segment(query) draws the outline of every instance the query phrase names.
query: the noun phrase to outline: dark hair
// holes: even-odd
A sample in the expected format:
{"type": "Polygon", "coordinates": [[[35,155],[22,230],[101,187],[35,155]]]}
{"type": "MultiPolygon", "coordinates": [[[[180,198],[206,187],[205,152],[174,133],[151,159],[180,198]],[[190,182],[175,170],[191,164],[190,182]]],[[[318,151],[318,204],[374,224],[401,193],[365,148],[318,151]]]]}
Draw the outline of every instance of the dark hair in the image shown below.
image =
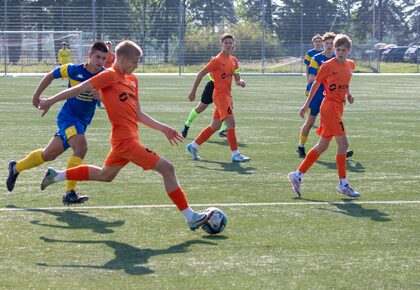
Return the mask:
{"type": "Polygon", "coordinates": [[[324,42],[329,39],[330,39],[334,40],[336,36],[337,35],[333,32],[326,32],[322,37],[322,41],[324,42]]]}
{"type": "Polygon", "coordinates": [[[108,54],[109,50],[105,43],[101,41],[96,41],[98,42],[93,43],[91,47],[90,48],[91,53],[95,53],[96,51],[100,51],[108,54]]]}
{"type": "Polygon", "coordinates": [[[229,33],[225,33],[221,35],[220,40],[221,44],[226,38],[231,38],[235,43],[235,39],[233,35],[229,33]]]}
{"type": "Polygon", "coordinates": [[[343,34],[339,34],[335,37],[334,42],[334,47],[336,48],[341,46],[345,46],[348,49],[350,49],[352,45],[352,41],[351,40],[347,35],[343,34]]]}

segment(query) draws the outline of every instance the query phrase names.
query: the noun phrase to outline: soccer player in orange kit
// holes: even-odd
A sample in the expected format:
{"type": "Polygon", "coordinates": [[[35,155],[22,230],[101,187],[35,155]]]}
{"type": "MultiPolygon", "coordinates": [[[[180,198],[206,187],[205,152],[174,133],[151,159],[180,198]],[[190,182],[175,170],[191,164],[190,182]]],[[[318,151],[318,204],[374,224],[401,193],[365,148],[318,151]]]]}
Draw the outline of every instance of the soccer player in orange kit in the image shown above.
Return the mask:
{"type": "Polygon", "coordinates": [[[339,181],[336,189],[338,193],[349,197],[356,198],[360,196],[360,193],[354,190],[349,184],[346,177],[346,151],[349,145],[342,120],[343,111],[346,98],[351,105],[354,101],[354,98],[349,91],[349,86],[350,80],[355,68],[354,61],[347,58],[351,50],[351,40],[347,35],[339,34],[334,39],[334,48],[336,56],[323,64],[320,69],[311,88],[309,97],[301,108],[299,114],[303,118],[307,110],[309,105],[321,83],[325,85],[325,96],[320,108],[320,125],[316,132],[320,137],[318,143],[310,150],[301,164],[296,171],[288,174],[288,178],[297,197],[301,197],[301,185],[303,176],[324,151],[326,151],[333,136],[338,144],[336,159],[339,181]]]}
{"type": "Polygon", "coordinates": [[[52,168],[48,168],[40,186],[42,190],[51,184],[65,180],[92,180],[106,182],[112,181],[123,167],[131,161],[145,170],[153,169],[162,175],[165,189],[168,195],[184,216],[191,230],[195,230],[205,224],[212,215],[214,211],[195,212],[188,205],[185,194],[178,182],[173,165],[167,160],[150,150],[139,142],[138,121],[149,127],[157,130],[165,134],[171,145],[177,144],[183,140],[176,130],[156,120],[144,112],[140,105],[138,91],[138,80],[132,73],[137,67],[142,55],[142,50],[136,43],[126,40],[116,46],[116,59],[113,67],[81,84],[66,90],[40,102],[39,109],[44,111],[43,114],[47,113],[51,105],[59,101],[70,98],[80,92],[95,89],[100,92],[107,113],[112,126],[112,130],[110,138],[111,148],[102,168],[91,165],[83,165],[62,171],[57,171],[52,168]]]}
{"type": "Polygon", "coordinates": [[[237,86],[246,87],[245,81],[240,78],[238,61],[231,53],[235,47],[235,41],[234,36],[228,33],[224,33],[220,39],[222,51],[207,64],[198,74],[188,98],[192,102],[196,97],[196,91],[203,77],[210,72],[214,79],[214,84],[213,99],[215,106],[212,123],[202,131],[198,137],[194,141],[187,145],[186,150],[191,153],[194,160],[200,160],[198,153],[198,147],[209,139],[221,126],[223,121],[226,121],[227,131],[227,140],[232,153],[232,162],[246,162],[251,159],[239,153],[237,143],[235,129],[235,121],[234,117],[231,93],[231,86],[233,77],[237,86]]]}

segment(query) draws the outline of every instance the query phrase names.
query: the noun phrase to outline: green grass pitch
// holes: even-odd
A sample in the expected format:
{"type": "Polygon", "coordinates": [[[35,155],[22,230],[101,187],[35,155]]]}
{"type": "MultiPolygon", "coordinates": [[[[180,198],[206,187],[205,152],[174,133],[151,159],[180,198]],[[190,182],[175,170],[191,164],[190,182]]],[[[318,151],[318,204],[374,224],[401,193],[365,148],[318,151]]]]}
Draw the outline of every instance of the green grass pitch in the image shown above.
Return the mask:
{"type": "MultiPolygon", "coordinates": [[[[350,86],[357,101],[345,108],[344,122],[354,156],[348,160],[348,178],[353,187],[363,194],[357,203],[336,195],[335,142],[306,175],[302,200],[295,199],[286,177],[287,173],[296,169],[300,161],[295,152],[299,130],[302,123],[297,111],[304,100],[304,77],[245,77],[248,87],[233,89],[238,141],[241,152],[253,159],[247,164],[231,164],[227,140],[214,136],[200,148],[201,162],[192,161],[184,148],[211,120],[212,107],[197,118],[183,144],[172,147],[161,133],[140,126],[141,141],[152,149],[173,162],[179,179],[194,209],[201,210],[211,204],[216,204],[228,215],[228,226],[222,234],[208,237],[202,230],[191,232],[164,192],[160,176],[153,172],[144,172],[132,164],[124,168],[112,183],[79,183],[78,190],[91,198],[84,206],[62,207],[61,197],[64,192],[64,183],[52,186],[42,193],[38,187],[44,171],[49,166],[64,168],[70,152],[66,152],[56,160],[21,174],[12,194],[5,189],[8,160],[22,158],[31,151],[45,146],[56,130],[55,119],[59,106],[54,107],[43,119],[32,106],[31,97],[40,78],[0,78],[0,178],[3,182],[0,193],[0,289],[420,289],[420,121],[419,76],[367,76],[355,75],[350,86]]],[[[139,76],[142,108],[152,116],[180,130],[189,112],[197,102],[191,103],[186,98],[194,80],[193,76],[139,76]]],[[[85,162],[101,166],[110,146],[108,142],[110,128],[105,111],[98,110],[87,133],[89,148],[85,162]]],[[[47,97],[63,89],[59,79],[46,92],[47,97]]],[[[308,141],[308,148],[318,140],[313,130],[308,141]]]]}

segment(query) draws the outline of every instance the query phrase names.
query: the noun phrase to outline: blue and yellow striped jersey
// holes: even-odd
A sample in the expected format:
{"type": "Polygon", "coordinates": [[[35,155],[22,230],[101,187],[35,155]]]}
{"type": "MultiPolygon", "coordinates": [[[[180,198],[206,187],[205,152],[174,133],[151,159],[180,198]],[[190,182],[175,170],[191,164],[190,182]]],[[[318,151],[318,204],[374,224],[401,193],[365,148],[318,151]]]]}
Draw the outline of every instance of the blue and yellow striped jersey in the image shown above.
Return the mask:
{"type": "MultiPolygon", "coordinates": [[[[335,57],[335,54],[331,54],[333,55],[329,58],[327,58],[322,52],[313,56],[308,69],[308,74],[312,74],[316,76],[322,64],[330,59],[335,57]]],[[[318,91],[322,90],[322,93],[324,90],[324,86],[325,85],[321,84],[318,90],[318,91]]]]}
{"type": "Polygon", "coordinates": [[[305,56],[304,63],[307,67],[309,67],[312,57],[317,54],[322,52],[324,50],[318,50],[312,49],[308,51],[307,52],[305,56]]]}
{"type": "MultiPolygon", "coordinates": [[[[61,108],[57,118],[58,119],[74,118],[74,117],[78,118],[87,125],[89,125],[94,114],[97,102],[98,101],[93,99],[89,96],[90,92],[84,92],[78,96],[67,100],[65,102],[61,108]]],[[[53,71],[54,78],[65,78],[69,79],[68,87],[72,87],[77,85],[89,79],[95,75],[91,73],[87,70],[87,63],[82,64],[68,64],[56,67],[53,71]]],[[[98,73],[104,70],[106,68],[102,68],[98,73]]]]}

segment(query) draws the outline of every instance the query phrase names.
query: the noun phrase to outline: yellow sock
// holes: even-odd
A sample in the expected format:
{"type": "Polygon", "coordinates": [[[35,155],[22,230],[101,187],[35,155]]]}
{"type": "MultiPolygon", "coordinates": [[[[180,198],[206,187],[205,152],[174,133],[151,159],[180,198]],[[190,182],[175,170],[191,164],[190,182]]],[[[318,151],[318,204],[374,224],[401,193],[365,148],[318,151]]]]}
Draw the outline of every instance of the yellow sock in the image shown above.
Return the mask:
{"type": "Polygon", "coordinates": [[[308,138],[308,136],[300,135],[299,142],[299,146],[303,147],[305,144],[308,138]]]}
{"type": "Polygon", "coordinates": [[[20,173],[21,172],[28,169],[39,166],[45,162],[42,157],[42,150],[44,149],[38,149],[34,151],[33,151],[23,159],[18,161],[16,164],[16,171],[20,173]]]}
{"type": "MultiPolygon", "coordinates": [[[[71,156],[68,161],[67,165],[67,169],[70,168],[72,168],[80,165],[83,163],[83,159],[79,157],[75,156],[71,156]]],[[[76,188],[77,181],[73,180],[67,180],[66,183],[66,192],[71,190],[75,190],[76,188]]]]}

